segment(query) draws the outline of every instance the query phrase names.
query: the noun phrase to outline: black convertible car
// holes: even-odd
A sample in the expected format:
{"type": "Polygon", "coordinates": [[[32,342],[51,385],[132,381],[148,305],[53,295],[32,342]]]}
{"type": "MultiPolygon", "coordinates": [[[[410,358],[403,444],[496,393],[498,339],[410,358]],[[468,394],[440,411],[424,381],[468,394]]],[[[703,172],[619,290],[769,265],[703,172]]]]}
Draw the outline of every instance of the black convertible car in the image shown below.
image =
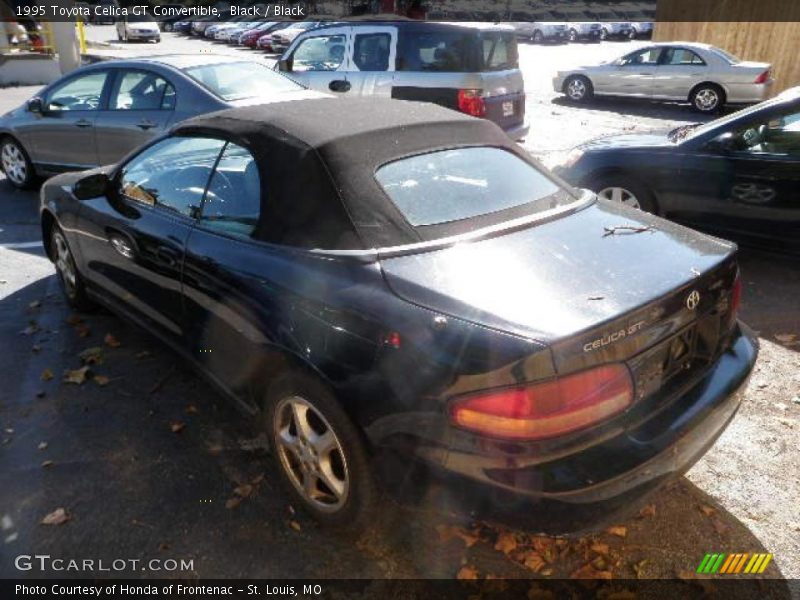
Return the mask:
{"type": "Polygon", "coordinates": [[[687,468],[702,455],[731,420],[756,357],[755,341],[736,320],[740,289],[735,246],[639,211],[576,191],[552,177],[492,123],[432,105],[398,101],[318,99],[228,110],[189,120],[115,166],[52,178],[42,189],[41,215],[44,241],[71,304],[82,309],[97,301],[143,325],[170,344],[267,430],[286,487],[321,521],[344,525],[363,520],[375,502],[373,457],[410,457],[458,486],[490,500],[509,494],[540,515],[567,505],[569,514],[604,515],[687,468]]]}
{"type": "Polygon", "coordinates": [[[707,231],[781,252],[800,253],[800,86],[787,91],[773,99],[707,124],[683,126],[663,134],[625,135],[599,139],[577,148],[556,171],[572,184],[596,191],[601,197],[625,203],[707,231]]]}

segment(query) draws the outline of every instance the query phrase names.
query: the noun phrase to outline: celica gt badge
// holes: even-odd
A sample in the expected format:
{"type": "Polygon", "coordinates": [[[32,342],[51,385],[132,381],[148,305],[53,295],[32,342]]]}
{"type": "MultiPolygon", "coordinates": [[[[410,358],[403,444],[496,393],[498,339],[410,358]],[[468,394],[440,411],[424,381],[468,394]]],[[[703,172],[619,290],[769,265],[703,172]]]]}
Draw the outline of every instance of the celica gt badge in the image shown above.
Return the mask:
{"type": "Polygon", "coordinates": [[[598,338],[583,345],[583,352],[590,352],[616,342],[641,331],[645,324],[645,320],[642,320],[622,329],[605,334],[599,338],[598,338]]]}

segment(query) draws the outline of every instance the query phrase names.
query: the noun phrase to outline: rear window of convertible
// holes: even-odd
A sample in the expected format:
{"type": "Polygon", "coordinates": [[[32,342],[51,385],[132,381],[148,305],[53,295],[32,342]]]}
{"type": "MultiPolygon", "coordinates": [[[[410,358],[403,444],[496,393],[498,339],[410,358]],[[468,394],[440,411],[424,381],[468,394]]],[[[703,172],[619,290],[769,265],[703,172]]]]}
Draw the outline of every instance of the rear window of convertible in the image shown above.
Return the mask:
{"type": "Polygon", "coordinates": [[[486,215],[510,209],[526,207],[525,214],[538,213],[576,200],[570,194],[559,194],[563,189],[536,168],[507,150],[491,147],[471,147],[432,152],[401,159],[382,166],[376,171],[376,179],[407,221],[413,226],[438,225],[486,215]]]}

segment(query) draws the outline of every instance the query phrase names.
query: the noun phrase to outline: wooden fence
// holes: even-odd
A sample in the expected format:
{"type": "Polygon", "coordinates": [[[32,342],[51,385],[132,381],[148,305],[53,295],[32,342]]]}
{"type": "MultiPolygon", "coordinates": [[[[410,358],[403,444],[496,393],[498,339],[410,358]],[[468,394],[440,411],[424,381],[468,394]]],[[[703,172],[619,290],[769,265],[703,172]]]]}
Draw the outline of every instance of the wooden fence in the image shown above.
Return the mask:
{"type": "Polygon", "coordinates": [[[657,20],[654,32],[654,39],[660,41],[693,41],[707,43],[720,47],[744,60],[763,61],[773,65],[773,76],[777,79],[772,93],[777,93],[787,88],[800,85],[800,1],[788,2],[784,0],[659,0],[657,7],[657,20]],[[765,20],[778,18],[787,20],[783,21],[765,20]]]}

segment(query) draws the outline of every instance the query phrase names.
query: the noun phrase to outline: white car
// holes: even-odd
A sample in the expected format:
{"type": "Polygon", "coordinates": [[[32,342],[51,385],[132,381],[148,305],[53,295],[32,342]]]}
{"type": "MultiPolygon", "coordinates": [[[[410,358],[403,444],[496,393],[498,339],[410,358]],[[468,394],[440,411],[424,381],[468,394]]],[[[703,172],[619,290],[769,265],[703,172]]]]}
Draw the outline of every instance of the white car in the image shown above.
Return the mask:
{"type": "Polygon", "coordinates": [[[161,39],[161,33],[158,25],[151,17],[145,16],[140,16],[130,15],[120,19],[116,24],[117,35],[120,41],[130,42],[133,41],[152,41],[158,43],[161,39]]]}
{"type": "Polygon", "coordinates": [[[707,44],[687,42],[669,42],[649,45],[638,49],[615,60],[558,72],[552,83],[555,92],[564,93],[572,102],[586,102],[594,96],[625,96],[656,100],[689,101],[698,112],[713,113],[726,104],[740,104],[760,102],[767,98],[772,84],[771,65],[767,63],[743,61],[721,49],[707,44]]]}
{"type": "Polygon", "coordinates": [[[517,21],[509,23],[514,29],[517,37],[529,40],[535,43],[554,42],[568,42],[568,36],[567,23],[559,21],[517,21]]]}

